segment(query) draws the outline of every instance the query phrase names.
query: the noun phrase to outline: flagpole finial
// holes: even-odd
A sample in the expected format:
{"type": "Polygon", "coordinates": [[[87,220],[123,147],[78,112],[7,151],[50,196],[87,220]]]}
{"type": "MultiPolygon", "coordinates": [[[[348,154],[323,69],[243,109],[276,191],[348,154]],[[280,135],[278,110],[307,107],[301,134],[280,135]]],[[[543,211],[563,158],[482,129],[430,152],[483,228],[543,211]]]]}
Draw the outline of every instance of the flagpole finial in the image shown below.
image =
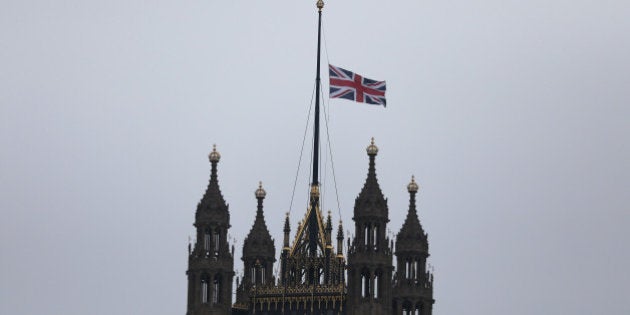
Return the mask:
{"type": "Polygon", "coordinates": [[[324,2],[322,0],[318,0],[317,3],[317,7],[320,12],[321,12],[324,6],[324,2]]]}

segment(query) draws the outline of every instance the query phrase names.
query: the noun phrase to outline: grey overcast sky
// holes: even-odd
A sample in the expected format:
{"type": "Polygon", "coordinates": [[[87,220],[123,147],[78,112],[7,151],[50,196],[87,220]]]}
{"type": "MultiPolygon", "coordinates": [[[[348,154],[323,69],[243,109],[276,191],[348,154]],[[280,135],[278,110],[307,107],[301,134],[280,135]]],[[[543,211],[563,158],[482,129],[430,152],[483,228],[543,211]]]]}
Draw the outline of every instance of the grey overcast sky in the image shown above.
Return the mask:
{"type": "MultiPolygon", "coordinates": [[[[288,211],[315,75],[316,15],[315,0],[239,1],[3,0],[0,13],[0,314],[108,315],[113,314],[185,314],[186,298],[187,238],[193,235],[194,212],[209,179],[208,154],[214,142],[223,156],[218,168],[221,187],[232,214],[231,235],[238,253],[255,215],[254,190],[261,179],[266,190],[265,215],[273,237],[280,242],[283,214],[288,211]]],[[[408,206],[407,184],[414,173],[421,186],[418,205],[421,222],[429,234],[431,261],[435,271],[435,314],[521,315],[530,314],[630,314],[630,194],[630,1],[557,0],[415,1],[329,0],[324,11],[325,53],[322,60],[388,83],[388,108],[325,99],[341,212],[346,230],[352,231],[351,209],[367,172],[366,146],[373,135],[380,150],[377,160],[378,181],[389,200],[391,234],[398,232],[408,206]]],[[[303,160],[290,220],[294,229],[305,210],[309,158],[303,160]]],[[[324,207],[339,219],[329,163],[326,159],[324,207]]]]}

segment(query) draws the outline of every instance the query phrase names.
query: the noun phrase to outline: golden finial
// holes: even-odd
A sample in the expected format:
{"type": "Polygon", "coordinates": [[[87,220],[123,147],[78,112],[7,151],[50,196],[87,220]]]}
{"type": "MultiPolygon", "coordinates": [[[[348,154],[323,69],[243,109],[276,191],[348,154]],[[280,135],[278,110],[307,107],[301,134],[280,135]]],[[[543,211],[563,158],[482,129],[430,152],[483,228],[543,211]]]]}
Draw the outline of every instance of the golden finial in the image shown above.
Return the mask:
{"type": "Polygon", "coordinates": [[[213,144],[213,149],[211,153],[209,154],[209,158],[210,162],[217,162],[219,161],[221,157],[220,153],[216,150],[216,144],[213,144]]]}
{"type": "Polygon", "coordinates": [[[411,182],[408,184],[407,189],[408,187],[408,192],[413,193],[417,192],[419,190],[419,186],[418,185],[415,181],[415,176],[412,175],[412,177],[411,182]]]}
{"type": "Polygon", "coordinates": [[[366,152],[367,150],[368,155],[376,155],[378,152],[378,148],[375,144],[374,137],[372,137],[371,140],[371,144],[367,147],[366,152]]]}
{"type": "Polygon", "coordinates": [[[260,180],[259,184],[259,188],[255,191],[255,194],[256,198],[260,199],[264,199],[266,195],[266,191],[262,188],[262,183],[260,180]]]}
{"type": "Polygon", "coordinates": [[[318,0],[316,5],[317,5],[318,10],[320,11],[322,10],[324,6],[324,2],[322,0],[318,0]]]}

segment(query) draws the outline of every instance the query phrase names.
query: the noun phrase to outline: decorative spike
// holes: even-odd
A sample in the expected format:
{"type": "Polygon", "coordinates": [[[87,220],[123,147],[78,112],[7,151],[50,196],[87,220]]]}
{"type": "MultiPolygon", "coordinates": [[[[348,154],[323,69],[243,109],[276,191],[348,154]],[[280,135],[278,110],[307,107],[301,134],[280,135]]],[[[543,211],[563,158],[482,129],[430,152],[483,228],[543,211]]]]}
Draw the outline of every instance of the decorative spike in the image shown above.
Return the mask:
{"type": "Polygon", "coordinates": [[[283,231],[284,233],[284,242],[283,246],[284,246],[283,250],[288,250],[289,248],[289,241],[290,227],[289,216],[289,212],[287,212],[286,215],[284,227],[283,231]]]}
{"type": "Polygon", "coordinates": [[[331,211],[329,209],[326,223],[326,230],[328,230],[332,231],[331,215],[331,211]]]}
{"type": "Polygon", "coordinates": [[[343,221],[339,220],[339,223],[337,235],[337,254],[338,256],[342,256],[343,252],[343,239],[344,239],[342,222],[343,221]]]}
{"type": "Polygon", "coordinates": [[[331,211],[329,209],[325,227],[325,239],[326,245],[327,247],[331,246],[332,242],[331,239],[332,239],[331,235],[332,231],[331,214],[331,211]]]}
{"type": "Polygon", "coordinates": [[[286,232],[290,232],[290,225],[289,216],[289,212],[286,212],[285,222],[284,226],[284,230],[282,231],[286,232]]]}
{"type": "Polygon", "coordinates": [[[338,241],[339,239],[343,239],[344,237],[342,222],[342,220],[339,220],[339,222],[337,236],[338,241]]]}

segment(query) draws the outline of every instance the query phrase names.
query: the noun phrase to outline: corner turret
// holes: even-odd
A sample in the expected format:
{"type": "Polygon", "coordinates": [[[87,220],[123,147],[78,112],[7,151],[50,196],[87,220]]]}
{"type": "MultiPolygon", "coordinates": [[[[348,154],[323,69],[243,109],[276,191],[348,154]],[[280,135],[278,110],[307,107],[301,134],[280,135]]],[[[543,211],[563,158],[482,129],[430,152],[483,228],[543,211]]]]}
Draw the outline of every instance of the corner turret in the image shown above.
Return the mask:
{"type": "Polygon", "coordinates": [[[413,176],[407,188],[410,196],[409,207],[406,218],[399,232],[396,237],[396,254],[406,252],[410,252],[427,257],[429,256],[428,251],[428,243],[427,236],[422,227],[418,218],[416,207],[416,195],[419,189],[419,185],[415,182],[415,178],[413,176]]]}
{"type": "Polygon", "coordinates": [[[416,207],[416,195],[419,189],[419,185],[415,181],[413,175],[411,181],[408,185],[407,189],[410,195],[409,207],[406,218],[401,229],[396,237],[396,249],[395,253],[396,257],[397,265],[393,291],[394,307],[397,314],[417,313],[420,314],[431,314],[434,301],[433,296],[433,275],[426,269],[426,261],[429,255],[428,248],[428,237],[422,227],[418,218],[416,207]]]}
{"type": "Polygon", "coordinates": [[[393,268],[392,261],[392,251],[386,233],[386,226],[389,221],[387,202],[379,186],[376,175],[375,158],[379,150],[372,139],[366,150],[369,157],[369,165],[367,177],[364,186],[355,201],[354,211],[355,231],[355,237],[348,249],[348,295],[347,308],[350,315],[369,314],[387,314],[391,312],[392,305],[391,294],[391,288],[393,268]]]}
{"type": "Polygon", "coordinates": [[[217,173],[217,165],[221,157],[214,144],[212,152],[208,155],[211,166],[211,172],[209,184],[201,200],[198,204],[195,216],[196,240],[192,251],[189,244],[189,266],[187,271],[188,283],[188,298],[187,315],[218,314],[226,314],[231,310],[232,302],[233,258],[227,238],[227,232],[230,227],[228,207],[220,191],[217,173]]]}
{"type": "Polygon", "coordinates": [[[246,272],[243,279],[243,283],[247,285],[260,285],[269,283],[272,279],[273,264],[276,260],[274,242],[270,234],[265,221],[263,209],[263,202],[267,192],[263,189],[261,181],[258,188],[255,192],[255,196],[257,200],[257,208],[255,220],[249,233],[244,241],[242,258],[246,272]],[[257,261],[259,266],[255,265],[257,261]]]}

